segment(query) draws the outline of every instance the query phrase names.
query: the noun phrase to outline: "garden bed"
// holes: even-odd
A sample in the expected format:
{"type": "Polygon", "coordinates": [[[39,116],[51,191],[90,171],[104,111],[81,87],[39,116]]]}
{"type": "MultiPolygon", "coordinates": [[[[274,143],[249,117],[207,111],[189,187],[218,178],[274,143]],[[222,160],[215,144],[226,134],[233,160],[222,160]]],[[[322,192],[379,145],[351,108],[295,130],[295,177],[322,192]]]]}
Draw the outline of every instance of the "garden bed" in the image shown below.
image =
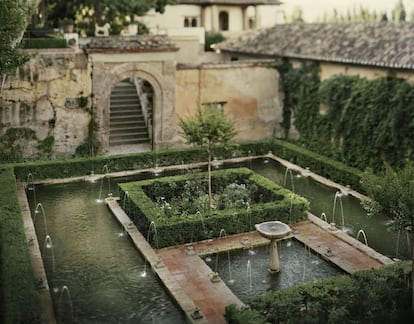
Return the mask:
{"type": "Polygon", "coordinates": [[[150,240],[150,244],[158,248],[218,237],[222,229],[229,235],[253,230],[254,224],[272,220],[277,220],[287,223],[297,222],[305,219],[309,204],[307,200],[282,187],[246,168],[237,169],[220,170],[212,172],[213,196],[214,208],[209,208],[209,200],[206,196],[207,188],[207,173],[202,172],[120,184],[121,205],[141,232],[148,237],[151,222],[155,225],[157,236],[156,240],[150,240]]]}

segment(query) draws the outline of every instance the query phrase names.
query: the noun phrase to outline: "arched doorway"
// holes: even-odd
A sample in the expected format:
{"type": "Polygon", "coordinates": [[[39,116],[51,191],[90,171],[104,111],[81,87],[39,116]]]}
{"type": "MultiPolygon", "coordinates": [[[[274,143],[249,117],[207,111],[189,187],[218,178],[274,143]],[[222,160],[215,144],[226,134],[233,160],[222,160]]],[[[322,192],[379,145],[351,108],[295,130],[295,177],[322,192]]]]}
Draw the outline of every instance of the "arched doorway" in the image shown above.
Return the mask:
{"type": "Polygon", "coordinates": [[[140,145],[151,149],[153,141],[153,106],[154,90],[149,82],[138,77],[124,79],[117,83],[112,89],[110,98],[109,131],[109,146],[111,151],[118,150],[122,151],[122,147],[134,145],[135,146],[140,145]]]}

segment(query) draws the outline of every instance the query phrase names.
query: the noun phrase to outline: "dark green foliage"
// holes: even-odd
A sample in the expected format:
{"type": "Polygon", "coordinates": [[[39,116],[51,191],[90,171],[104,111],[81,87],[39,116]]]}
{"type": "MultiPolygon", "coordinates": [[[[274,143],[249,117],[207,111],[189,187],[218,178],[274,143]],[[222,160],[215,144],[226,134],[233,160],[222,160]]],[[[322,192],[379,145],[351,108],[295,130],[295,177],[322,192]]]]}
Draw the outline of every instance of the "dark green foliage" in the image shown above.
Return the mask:
{"type": "Polygon", "coordinates": [[[249,302],[250,310],[238,310],[233,306],[227,306],[226,311],[226,318],[229,323],[308,323],[322,324],[331,323],[411,323],[410,312],[410,262],[400,262],[375,270],[361,271],[349,276],[339,276],[325,279],[312,283],[269,293],[258,297],[252,298],[249,302]],[[245,321],[249,318],[254,318],[253,322],[245,321]]]}
{"type": "Polygon", "coordinates": [[[22,157],[22,149],[21,147],[22,141],[33,140],[37,139],[35,133],[32,129],[28,128],[8,128],[6,132],[3,136],[0,136],[0,163],[3,162],[3,163],[19,161],[22,157]]]}
{"type": "MultiPolygon", "coordinates": [[[[108,165],[110,172],[154,168],[156,159],[159,166],[178,165],[185,163],[207,162],[207,155],[203,150],[191,148],[133,154],[120,156],[98,157],[86,159],[82,158],[63,160],[28,162],[24,164],[15,164],[15,175],[21,181],[26,181],[28,172],[31,172],[36,180],[81,176],[89,175],[92,169],[95,173],[102,173],[103,165],[108,165]]],[[[354,168],[349,167],[340,162],[334,161],[297,145],[281,140],[274,139],[270,141],[243,143],[236,145],[230,145],[226,148],[220,146],[215,149],[215,153],[219,159],[239,157],[264,155],[271,151],[276,155],[298,165],[309,168],[313,171],[332,180],[345,185],[349,184],[355,189],[360,189],[360,178],[362,172],[354,168]]]]}
{"type": "Polygon", "coordinates": [[[21,47],[27,49],[52,48],[68,48],[66,39],[62,38],[24,38],[21,43],[21,47]]]}
{"type": "Polygon", "coordinates": [[[52,153],[53,146],[54,142],[54,138],[53,136],[49,136],[39,143],[38,148],[42,153],[45,157],[51,157],[52,153]]]}
{"type": "Polygon", "coordinates": [[[412,231],[414,228],[414,162],[409,162],[402,169],[394,171],[388,164],[384,173],[378,176],[369,171],[364,172],[362,179],[362,184],[365,190],[374,201],[367,202],[367,205],[374,204],[382,209],[393,219],[392,230],[405,230],[412,231]]]}
{"type": "MultiPolygon", "coordinates": [[[[250,199],[251,203],[249,209],[244,205],[221,210],[206,208],[200,216],[196,213],[190,214],[183,210],[178,210],[178,213],[165,215],[157,203],[162,196],[164,202],[169,202],[180,196],[180,193],[187,183],[189,176],[185,175],[120,184],[121,196],[121,204],[126,206],[129,214],[141,232],[147,235],[149,225],[152,221],[156,224],[159,247],[181,244],[193,241],[206,239],[218,234],[223,228],[228,235],[252,230],[252,224],[275,219],[288,223],[292,223],[305,219],[309,203],[303,198],[275,184],[270,180],[259,175],[250,170],[241,168],[241,169],[220,170],[212,173],[215,184],[215,191],[220,192],[231,183],[238,182],[253,185],[257,188],[250,199]]],[[[206,179],[206,172],[191,176],[200,179],[206,179]]]]}
{"type": "Polygon", "coordinates": [[[213,51],[213,49],[211,47],[211,45],[219,43],[225,40],[225,37],[220,33],[206,33],[205,36],[205,43],[204,47],[205,51],[213,51]]]}
{"type": "Polygon", "coordinates": [[[339,75],[323,81],[319,81],[317,65],[303,65],[296,70],[286,63],[278,68],[281,75],[285,93],[284,104],[284,116],[283,125],[287,134],[290,128],[291,115],[294,114],[295,126],[300,134],[299,142],[309,149],[313,151],[335,159],[362,170],[368,167],[377,172],[384,169],[384,161],[395,167],[399,167],[404,160],[413,158],[414,144],[414,122],[414,111],[411,106],[414,101],[414,86],[404,80],[392,77],[386,77],[370,80],[354,76],[339,75]]]}
{"type": "Polygon", "coordinates": [[[26,63],[31,58],[30,54],[23,52],[19,49],[18,42],[26,27],[28,18],[30,17],[30,3],[25,1],[5,0],[1,0],[0,3],[0,76],[9,73],[14,73],[17,67],[26,63]]]}
{"type": "Polygon", "coordinates": [[[35,289],[35,282],[24,231],[23,222],[18,202],[16,187],[16,183],[12,168],[0,167],[0,243],[0,288],[0,323],[39,323],[39,317],[37,295],[35,289]]]}
{"type": "Polygon", "coordinates": [[[75,156],[78,157],[91,157],[95,156],[99,152],[101,144],[100,143],[96,137],[96,133],[97,125],[96,121],[92,118],[91,118],[88,125],[88,137],[86,140],[86,142],[77,147],[75,151],[75,156]]]}

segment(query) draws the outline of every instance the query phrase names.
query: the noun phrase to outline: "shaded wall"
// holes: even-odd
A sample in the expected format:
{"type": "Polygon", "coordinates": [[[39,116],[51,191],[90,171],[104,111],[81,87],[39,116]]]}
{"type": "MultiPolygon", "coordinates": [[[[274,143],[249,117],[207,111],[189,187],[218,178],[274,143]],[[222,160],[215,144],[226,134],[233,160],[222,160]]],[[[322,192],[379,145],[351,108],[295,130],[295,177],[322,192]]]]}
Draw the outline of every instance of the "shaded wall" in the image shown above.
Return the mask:
{"type": "Polygon", "coordinates": [[[90,120],[91,68],[85,55],[75,53],[71,50],[50,50],[37,53],[31,61],[16,70],[16,74],[7,76],[0,95],[0,150],[7,151],[14,150],[19,152],[24,157],[51,157],[65,155],[74,152],[77,147],[86,141],[89,121],[90,120]]]}
{"type": "Polygon", "coordinates": [[[280,125],[282,118],[282,108],[279,93],[279,74],[275,69],[267,67],[259,63],[206,64],[195,67],[182,67],[177,70],[176,77],[176,111],[174,124],[176,124],[180,116],[191,116],[199,105],[214,103],[223,103],[225,112],[234,120],[239,133],[236,139],[240,141],[269,139],[275,136],[282,136],[283,131],[280,125]]]}

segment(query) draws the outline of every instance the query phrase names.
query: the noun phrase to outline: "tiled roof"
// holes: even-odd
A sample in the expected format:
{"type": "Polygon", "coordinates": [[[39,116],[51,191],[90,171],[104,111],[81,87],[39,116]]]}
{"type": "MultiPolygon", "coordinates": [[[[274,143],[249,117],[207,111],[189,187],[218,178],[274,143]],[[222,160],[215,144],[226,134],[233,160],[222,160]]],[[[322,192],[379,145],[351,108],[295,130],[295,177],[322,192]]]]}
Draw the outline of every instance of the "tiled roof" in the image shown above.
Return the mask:
{"type": "Polygon", "coordinates": [[[228,52],[268,57],[285,57],[352,64],[408,69],[414,69],[414,23],[336,23],[334,24],[293,24],[277,25],[271,28],[258,31],[218,44],[217,47],[223,52],[228,52]]]}
{"type": "Polygon", "coordinates": [[[282,3],[278,0],[177,0],[177,4],[182,4],[203,5],[215,5],[219,4],[224,5],[245,5],[243,6],[250,5],[278,5],[282,3]]]}
{"type": "Polygon", "coordinates": [[[179,49],[176,46],[167,36],[159,35],[141,35],[137,36],[119,36],[97,37],[93,37],[87,45],[86,50],[89,52],[148,52],[171,51],[175,51],[179,49]]]}

